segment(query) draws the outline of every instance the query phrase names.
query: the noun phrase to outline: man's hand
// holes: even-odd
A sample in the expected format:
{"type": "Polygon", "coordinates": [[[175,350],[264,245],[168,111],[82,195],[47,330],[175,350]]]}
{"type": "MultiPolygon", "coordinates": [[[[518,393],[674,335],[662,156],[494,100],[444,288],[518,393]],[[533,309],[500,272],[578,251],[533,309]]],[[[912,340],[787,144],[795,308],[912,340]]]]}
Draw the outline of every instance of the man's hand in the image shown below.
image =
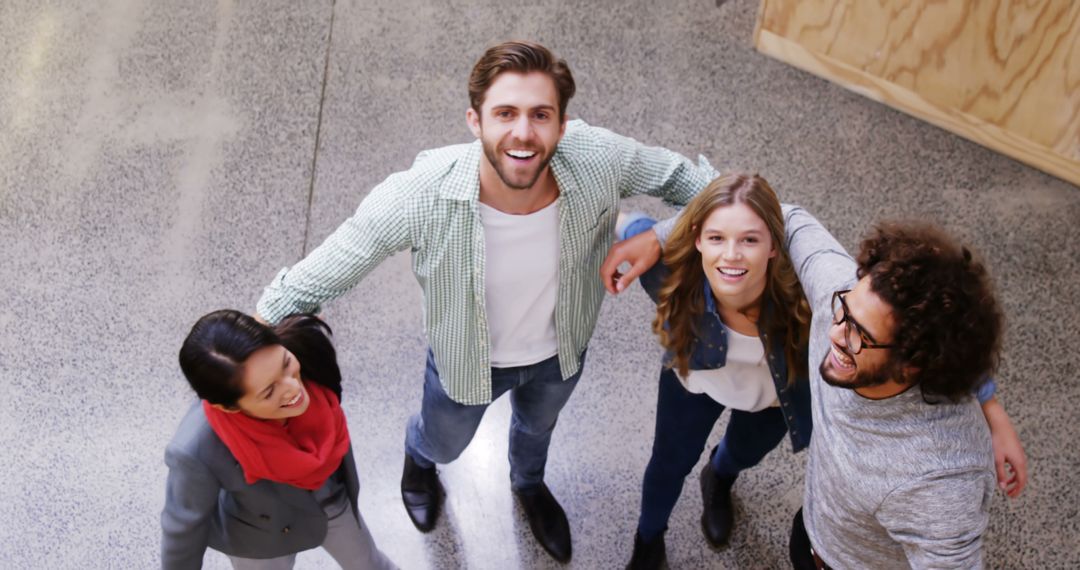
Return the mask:
{"type": "Polygon", "coordinates": [[[661,249],[656,233],[651,229],[628,239],[617,242],[613,245],[600,268],[600,275],[605,288],[612,294],[617,294],[623,291],[638,277],[650,268],[660,259],[661,249]],[[630,262],[630,267],[625,274],[619,272],[618,267],[625,262],[630,262]]]}
{"type": "Polygon", "coordinates": [[[1007,413],[995,396],[981,405],[991,432],[994,455],[998,481],[1000,487],[1010,499],[1020,495],[1026,484],[1028,475],[1027,470],[1027,462],[1023,447],[1007,413]]]}

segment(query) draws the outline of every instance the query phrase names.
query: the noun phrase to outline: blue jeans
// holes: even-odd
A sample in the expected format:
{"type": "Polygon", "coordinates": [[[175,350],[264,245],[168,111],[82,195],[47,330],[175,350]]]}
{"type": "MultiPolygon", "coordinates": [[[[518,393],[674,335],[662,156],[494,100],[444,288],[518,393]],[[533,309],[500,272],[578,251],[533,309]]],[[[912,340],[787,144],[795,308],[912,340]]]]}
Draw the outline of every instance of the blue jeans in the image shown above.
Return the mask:
{"type": "MultiPolygon", "coordinates": [[[[725,407],[707,395],[691,393],[685,389],[673,371],[665,368],[660,375],[655,432],[652,454],[644,476],[641,513],[637,531],[644,540],[651,540],[666,530],[669,518],[681,492],[684,481],[697,462],[712,429],[725,407]]],[[[732,411],[725,435],[712,454],[710,461],[717,474],[724,477],[736,477],[741,470],[757,465],[786,436],[787,428],[780,408],[768,408],[758,412],[732,411]]]]}
{"type": "MultiPolygon", "coordinates": [[[[581,356],[581,367],[575,375],[563,381],[557,355],[532,365],[507,368],[492,368],[492,402],[509,390],[511,400],[512,416],[509,433],[509,456],[511,485],[514,490],[525,490],[538,486],[543,480],[549,444],[559,413],[574,390],[584,367],[585,353],[581,356]]],[[[489,404],[464,405],[451,400],[441,385],[433,354],[429,348],[421,410],[410,418],[407,426],[405,450],[420,467],[428,468],[438,463],[449,463],[460,455],[472,439],[489,404]]]]}

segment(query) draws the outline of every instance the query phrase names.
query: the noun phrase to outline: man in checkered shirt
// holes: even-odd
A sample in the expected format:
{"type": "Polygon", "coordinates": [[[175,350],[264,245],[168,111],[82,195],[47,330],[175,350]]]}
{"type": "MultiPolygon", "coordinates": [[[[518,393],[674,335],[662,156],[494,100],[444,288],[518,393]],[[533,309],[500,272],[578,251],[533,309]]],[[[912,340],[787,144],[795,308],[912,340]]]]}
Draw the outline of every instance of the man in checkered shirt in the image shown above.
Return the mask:
{"type": "MultiPolygon", "coordinates": [[[[422,152],[409,170],[393,174],[370,192],[353,215],[305,259],[278,274],[258,302],[258,315],[272,324],[290,313],[319,311],[322,304],[347,292],[388,255],[410,248],[414,272],[423,289],[428,350],[422,407],[408,422],[401,492],[406,510],[419,531],[430,531],[437,521],[444,494],[434,466],[455,460],[470,442],[489,403],[509,391],[513,411],[509,444],[511,485],[539,542],[555,559],[564,562],[571,558],[571,539],[566,515],[543,481],[548,446],[559,413],[576,386],[604,293],[598,270],[612,244],[619,199],[645,193],[677,205],[684,204],[718,174],[702,157],[695,163],[669,150],[646,145],[566,117],[566,107],[576,88],[568,66],[540,44],[510,41],[488,49],[474,67],[469,82],[468,124],[478,141],[422,152]]],[[[635,265],[619,283],[627,283],[645,268],[635,265]]],[[[661,223],[655,230],[659,244],[671,227],[661,223]]]]}

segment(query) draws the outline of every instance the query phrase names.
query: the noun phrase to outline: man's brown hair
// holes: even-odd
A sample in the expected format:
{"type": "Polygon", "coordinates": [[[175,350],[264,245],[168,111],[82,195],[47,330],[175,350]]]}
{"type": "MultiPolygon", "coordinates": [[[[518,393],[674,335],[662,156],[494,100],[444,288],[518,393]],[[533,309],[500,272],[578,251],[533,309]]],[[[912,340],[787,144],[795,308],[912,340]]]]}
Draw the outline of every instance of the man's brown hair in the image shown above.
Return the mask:
{"type": "Polygon", "coordinates": [[[527,73],[532,72],[541,72],[547,74],[554,82],[559,97],[559,118],[564,121],[566,108],[576,89],[575,83],[569,68],[564,60],[555,57],[550,50],[541,45],[525,41],[508,41],[489,48],[475,65],[470,75],[468,88],[471,106],[478,116],[487,91],[498,76],[505,72],[527,73]]]}

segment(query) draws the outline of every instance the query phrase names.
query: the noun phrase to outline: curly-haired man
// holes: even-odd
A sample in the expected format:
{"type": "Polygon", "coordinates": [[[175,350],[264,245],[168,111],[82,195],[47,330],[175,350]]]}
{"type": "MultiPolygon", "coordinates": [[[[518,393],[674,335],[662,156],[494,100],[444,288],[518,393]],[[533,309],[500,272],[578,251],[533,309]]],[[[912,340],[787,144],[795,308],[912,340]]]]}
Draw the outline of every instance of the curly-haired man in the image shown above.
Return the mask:
{"type": "MultiPolygon", "coordinates": [[[[991,432],[997,430],[993,419],[1000,412],[1008,432],[1013,429],[994,398],[981,409],[972,396],[995,366],[1001,344],[1002,316],[984,266],[940,230],[924,225],[879,224],[863,243],[856,263],[815,219],[798,207],[785,208],[789,251],[814,312],[809,346],[811,362],[822,364],[811,376],[813,434],[807,466],[804,503],[793,524],[790,553],[795,568],[969,568],[982,566],[982,539],[995,480],[991,432]]],[[[1018,447],[1008,463],[1023,473],[1023,452],[1018,447]]],[[[1024,482],[1001,478],[1008,493],[1018,493],[1024,482]]]]}

